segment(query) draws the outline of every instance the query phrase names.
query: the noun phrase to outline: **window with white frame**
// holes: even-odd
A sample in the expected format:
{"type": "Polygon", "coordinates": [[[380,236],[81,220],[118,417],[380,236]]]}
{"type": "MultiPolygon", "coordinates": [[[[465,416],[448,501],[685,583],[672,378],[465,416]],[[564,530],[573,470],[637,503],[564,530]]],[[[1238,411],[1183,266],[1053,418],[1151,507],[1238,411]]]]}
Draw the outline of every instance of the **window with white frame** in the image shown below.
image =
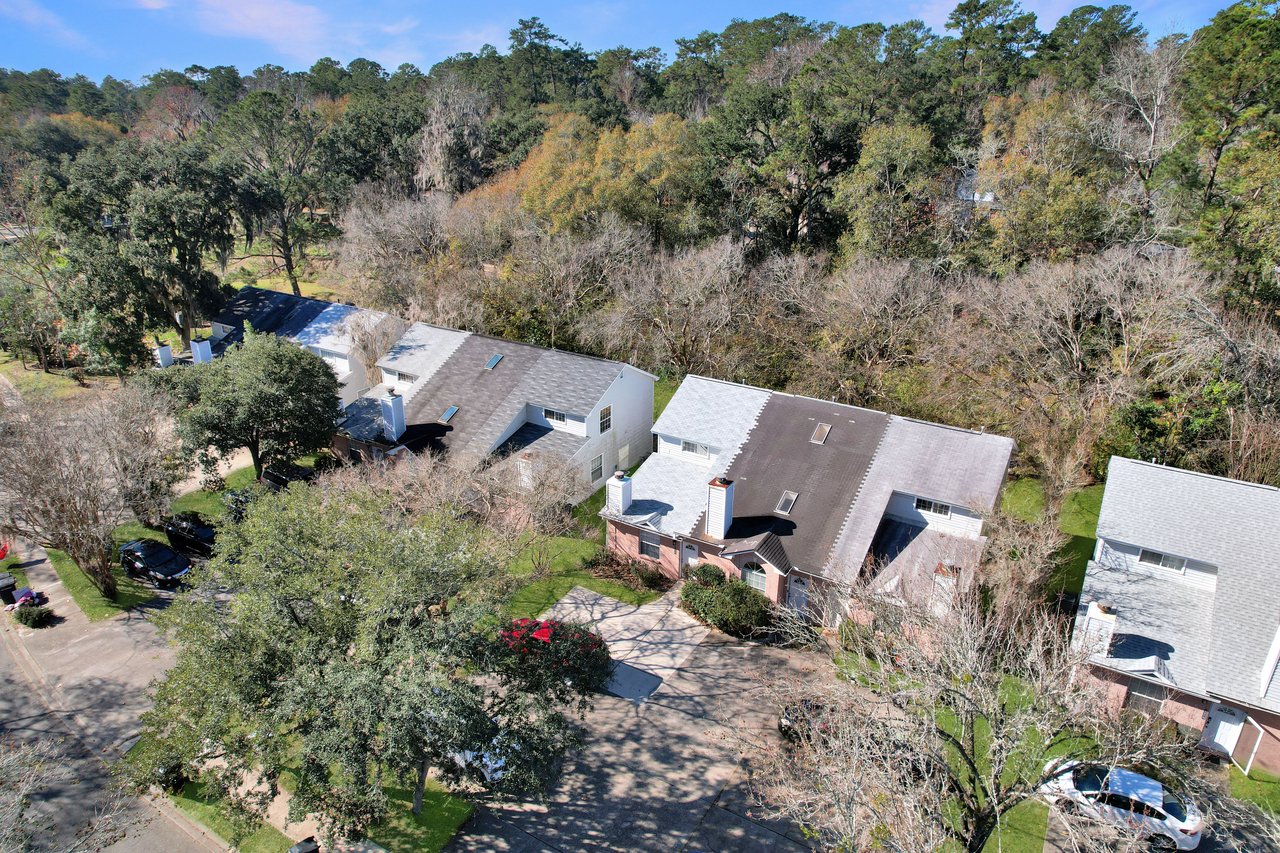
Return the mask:
{"type": "Polygon", "coordinates": [[[612,422],[611,417],[611,406],[606,406],[600,411],[599,431],[602,435],[611,429],[612,422]]]}
{"type": "Polygon", "coordinates": [[[658,534],[641,532],[639,539],[639,552],[641,556],[654,560],[660,560],[660,554],[661,540],[658,534]]]}
{"type": "Polygon", "coordinates": [[[918,511],[942,516],[949,517],[951,513],[951,506],[937,501],[917,497],[915,500],[915,509],[918,511]]]}
{"type": "Polygon", "coordinates": [[[709,449],[707,445],[686,440],[682,440],[681,444],[681,448],[683,452],[705,457],[709,457],[709,449]]]}
{"type": "Polygon", "coordinates": [[[775,511],[780,514],[789,514],[792,510],[798,497],[798,493],[791,491],[784,491],[781,496],[775,511]]]}
{"type": "Polygon", "coordinates": [[[603,475],[603,456],[599,455],[592,460],[590,481],[594,482],[600,479],[603,475]]]}
{"type": "Polygon", "coordinates": [[[766,583],[766,576],[765,571],[761,565],[755,562],[748,562],[741,567],[741,579],[752,588],[762,593],[765,593],[766,583]]]}
{"type": "Polygon", "coordinates": [[[1137,561],[1145,565],[1159,567],[1179,573],[1184,572],[1186,565],[1186,559],[1176,557],[1142,548],[1137,561]]]}
{"type": "Polygon", "coordinates": [[[561,423],[565,423],[567,419],[566,413],[547,408],[544,408],[544,418],[550,422],[561,423]]]}

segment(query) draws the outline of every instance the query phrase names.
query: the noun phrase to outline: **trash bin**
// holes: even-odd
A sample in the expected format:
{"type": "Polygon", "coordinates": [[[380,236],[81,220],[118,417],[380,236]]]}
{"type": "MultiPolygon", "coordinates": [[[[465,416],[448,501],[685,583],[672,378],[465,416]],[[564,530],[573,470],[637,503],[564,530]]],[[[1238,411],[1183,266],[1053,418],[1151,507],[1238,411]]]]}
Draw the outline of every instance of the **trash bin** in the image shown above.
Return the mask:
{"type": "Polygon", "coordinates": [[[0,600],[6,605],[15,603],[15,596],[16,582],[12,575],[8,574],[0,574],[0,600]]]}

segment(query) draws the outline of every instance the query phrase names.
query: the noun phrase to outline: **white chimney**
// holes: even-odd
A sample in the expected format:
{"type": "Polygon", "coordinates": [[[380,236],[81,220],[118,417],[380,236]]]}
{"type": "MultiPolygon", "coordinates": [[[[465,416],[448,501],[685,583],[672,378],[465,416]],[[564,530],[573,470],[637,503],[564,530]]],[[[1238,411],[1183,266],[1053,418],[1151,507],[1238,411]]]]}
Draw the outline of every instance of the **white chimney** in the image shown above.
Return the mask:
{"type": "Polygon", "coordinates": [[[733,521],[733,482],[723,477],[716,477],[709,482],[706,521],[706,532],[709,536],[719,539],[725,539],[733,521]]]}
{"type": "Polygon", "coordinates": [[[609,513],[616,515],[621,515],[627,512],[631,504],[632,488],[631,478],[627,477],[624,471],[618,470],[606,481],[606,508],[609,513]]]}
{"type": "Polygon", "coordinates": [[[212,357],[211,344],[210,340],[192,340],[191,345],[192,360],[196,364],[211,363],[213,359],[212,357]]]}
{"type": "Polygon", "coordinates": [[[170,367],[173,363],[173,356],[171,346],[167,345],[162,345],[155,348],[155,358],[160,367],[170,367]]]}
{"type": "Polygon", "coordinates": [[[406,431],[404,401],[403,397],[393,391],[389,391],[380,401],[384,437],[393,442],[400,438],[406,431]]]}

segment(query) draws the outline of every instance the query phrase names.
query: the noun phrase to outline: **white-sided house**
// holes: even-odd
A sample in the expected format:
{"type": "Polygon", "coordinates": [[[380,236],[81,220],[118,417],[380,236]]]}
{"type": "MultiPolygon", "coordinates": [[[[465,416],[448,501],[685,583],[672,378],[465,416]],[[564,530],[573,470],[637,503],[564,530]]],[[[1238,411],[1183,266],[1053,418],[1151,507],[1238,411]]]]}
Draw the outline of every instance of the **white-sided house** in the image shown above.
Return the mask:
{"type": "Polygon", "coordinates": [[[615,469],[633,466],[650,451],[654,376],[626,364],[419,323],[412,325],[379,362],[382,382],[347,407],[335,448],[351,458],[379,458],[400,450],[446,452],[471,463],[491,456],[510,457],[525,481],[532,481],[534,466],[546,463],[567,465],[582,483],[580,498],[599,487],[615,469]]]}
{"type": "Polygon", "coordinates": [[[996,504],[1013,447],[1011,439],[896,417],[880,412],[694,376],[686,378],[653,428],[656,451],[633,475],[611,478],[604,511],[609,547],[626,557],[654,561],[668,576],[679,577],[691,564],[710,563],[752,585],[774,601],[805,610],[821,591],[866,579],[887,595],[933,599],[940,587],[949,602],[953,586],[971,576],[985,544],[983,520],[996,504]]]}
{"type": "Polygon", "coordinates": [[[1092,648],[1092,675],[1106,683],[1113,707],[1127,706],[1158,714],[1201,734],[1202,749],[1231,759],[1243,769],[1259,766],[1280,771],[1280,563],[1280,489],[1112,456],[1100,511],[1095,552],[1087,568],[1073,639],[1092,648]]]}

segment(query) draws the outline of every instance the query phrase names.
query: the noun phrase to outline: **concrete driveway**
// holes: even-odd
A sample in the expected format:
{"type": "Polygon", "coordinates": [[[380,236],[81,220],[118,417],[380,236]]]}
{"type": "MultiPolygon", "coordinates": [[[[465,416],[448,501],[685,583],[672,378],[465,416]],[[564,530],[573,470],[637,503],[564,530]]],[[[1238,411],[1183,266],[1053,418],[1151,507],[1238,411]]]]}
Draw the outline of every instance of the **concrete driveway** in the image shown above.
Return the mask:
{"type": "Polygon", "coordinates": [[[673,590],[655,602],[639,606],[627,604],[576,586],[542,616],[592,625],[606,641],[615,663],[614,676],[607,690],[615,696],[637,702],[644,701],[675,673],[708,633],[709,629],[680,609],[678,590],[673,590]]]}
{"type": "Polygon", "coordinates": [[[760,737],[776,737],[777,710],[763,700],[762,684],[780,677],[803,677],[825,670],[822,660],[738,641],[708,630],[674,607],[675,594],[640,609],[576,589],[546,614],[583,621],[584,614],[596,614],[596,626],[625,664],[661,680],[647,698],[600,696],[584,721],[587,742],[582,750],[568,758],[558,784],[544,802],[484,803],[447,849],[455,851],[633,850],[690,851],[798,851],[808,849],[793,828],[760,819],[750,797],[749,768],[742,765],[737,735],[744,732],[760,737]]]}

